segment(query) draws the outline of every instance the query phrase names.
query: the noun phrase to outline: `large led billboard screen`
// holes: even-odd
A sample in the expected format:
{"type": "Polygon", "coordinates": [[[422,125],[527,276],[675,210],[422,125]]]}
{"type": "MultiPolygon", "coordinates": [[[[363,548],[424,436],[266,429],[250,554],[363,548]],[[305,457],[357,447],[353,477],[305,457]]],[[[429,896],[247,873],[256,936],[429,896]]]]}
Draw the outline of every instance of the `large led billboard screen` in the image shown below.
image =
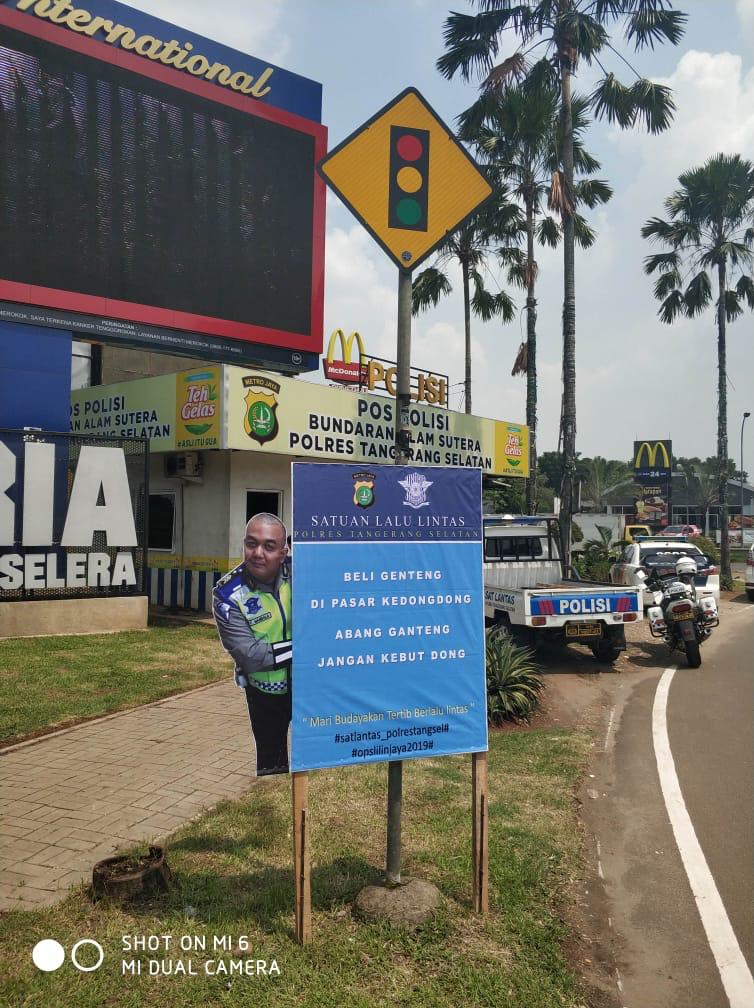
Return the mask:
{"type": "Polygon", "coordinates": [[[263,344],[310,354],[321,353],[324,198],[314,167],[326,148],[325,129],[316,122],[256,103],[250,98],[30,18],[0,9],[0,299],[239,341],[252,358],[263,344]]]}

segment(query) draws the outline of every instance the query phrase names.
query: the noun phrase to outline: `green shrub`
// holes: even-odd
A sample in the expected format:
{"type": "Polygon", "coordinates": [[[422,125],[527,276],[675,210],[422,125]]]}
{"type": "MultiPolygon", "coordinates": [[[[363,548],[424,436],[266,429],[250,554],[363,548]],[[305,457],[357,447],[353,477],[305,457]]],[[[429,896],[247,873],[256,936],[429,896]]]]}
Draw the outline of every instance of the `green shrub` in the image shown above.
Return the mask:
{"type": "Polygon", "coordinates": [[[591,550],[572,555],[572,564],[581,580],[607,583],[610,565],[615,561],[613,557],[591,550]]]}
{"type": "Polygon", "coordinates": [[[527,721],[539,702],[539,694],[545,685],[534,657],[534,653],[528,648],[515,644],[503,626],[495,626],[486,633],[486,665],[488,721],[492,724],[498,724],[504,720],[527,721]]]}
{"type": "Polygon", "coordinates": [[[584,572],[582,576],[585,580],[597,582],[607,582],[612,561],[607,557],[587,553],[585,556],[584,572]]]}
{"type": "Polygon", "coordinates": [[[720,557],[717,545],[709,538],[703,535],[698,535],[689,538],[689,542],[697,547],[712,559],[715,564],[719,564],[720,557]]]}
{"type": "Polygon", "coordinates": [[[586,567],[586,559],[584,555],[585,554],[574,552],[571,559],[572,567],[581,579],[586,579],[585,569],[586,567]]]}

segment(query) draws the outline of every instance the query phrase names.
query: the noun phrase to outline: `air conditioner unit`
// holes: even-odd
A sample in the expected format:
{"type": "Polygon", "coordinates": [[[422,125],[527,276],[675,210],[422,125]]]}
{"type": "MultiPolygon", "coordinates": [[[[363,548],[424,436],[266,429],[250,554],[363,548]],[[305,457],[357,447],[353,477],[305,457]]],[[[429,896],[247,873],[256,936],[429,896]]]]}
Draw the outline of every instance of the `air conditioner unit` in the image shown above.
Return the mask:
{"type": "Polygon", "coordinates": [[[184,452],[186,453],[168,454],[165,458],[165,475],[168,477],[198,477],[201,473],[201,466],[198,452],[184,452]]]}

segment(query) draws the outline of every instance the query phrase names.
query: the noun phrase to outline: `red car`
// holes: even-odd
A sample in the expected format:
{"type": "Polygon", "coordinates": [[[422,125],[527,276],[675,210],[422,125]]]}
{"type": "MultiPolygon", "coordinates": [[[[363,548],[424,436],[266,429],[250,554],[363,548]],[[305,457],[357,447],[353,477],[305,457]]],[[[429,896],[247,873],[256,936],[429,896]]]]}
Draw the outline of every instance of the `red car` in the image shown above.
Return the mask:
{"type": "Polygon", "coordinates": [[[697,526],[692,524],[684,524],[682,525],[668,525],[661,533],[662,537],[673,538],[683,538],[695,536],[703,534],[701,529],[697,526]]]}

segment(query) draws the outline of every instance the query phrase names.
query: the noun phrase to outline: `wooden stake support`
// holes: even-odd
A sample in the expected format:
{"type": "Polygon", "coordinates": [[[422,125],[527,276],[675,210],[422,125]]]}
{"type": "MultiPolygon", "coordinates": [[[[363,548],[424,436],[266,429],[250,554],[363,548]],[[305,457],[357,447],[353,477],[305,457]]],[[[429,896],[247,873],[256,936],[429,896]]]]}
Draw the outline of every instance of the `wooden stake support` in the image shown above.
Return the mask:
{"type": "Polygon", "coordinates": [[[488,752],[472,753],[472,868],[473,874],[472,887],[474,912],[485,915],[489,912],[488,872],[488,752]]]}
{"type": "Polygon", "coordinates": [[[303,945],[308,944],[311,940],[311,894],[310,847],[308,797],[308,772],[293,772],[292,778],[293,828],[295,896],[295,935],[298,942],[303,945]]]}

